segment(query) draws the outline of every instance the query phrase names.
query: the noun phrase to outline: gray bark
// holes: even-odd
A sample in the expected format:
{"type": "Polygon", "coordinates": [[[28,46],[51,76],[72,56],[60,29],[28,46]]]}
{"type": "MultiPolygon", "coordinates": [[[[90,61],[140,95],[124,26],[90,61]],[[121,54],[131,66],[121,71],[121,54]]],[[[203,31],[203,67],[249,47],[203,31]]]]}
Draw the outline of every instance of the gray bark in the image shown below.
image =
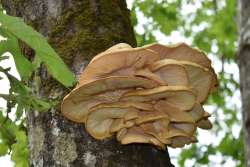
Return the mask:
{"type": "MultiPolygon", "coordinates": [[[[126,6],[126,2],[122,0],[10,0],[1,0],[8,13],[21,17],[29,24],[48,38],[49,42],[56,50],[69,67],[78,75],[92,57],[98,53],[119,42],[126,42],[135,47],[136,43],[129,17],[129,11],[126,6]]],[[[167,151],[160,151],[149,145],[135,144],[125,146],[118,143],[113,139],[109,139],[102,141],[95,140],[90,136],[86,132],[83,125],[72,122],[66,119],[61,115],[59,106],[46,113],[39,113],[35,111],[27,113],[28,117],[28,129],[30,156],[30,166],[54,166],[109,167],[165,167],[172,166],[167,151]]],[[[36,85],[32,82],[34,87],[39,86],[39,91],[33,91],[43,97],[48,97],[52,99],[61,99],[68,91],[50,77],[43,66],[35,75],[39,75],[42,80],[41,85],[36,85]]],[[[29,59],[33,59],[34,53],[24,45],[23,50],[29,59]]]]}
{"type": "Polygon", "coordinates": [[[240,39],[238,55],[238,62],[240,70],[240,85],[242,100],[243,127],[245,144],[245,153],[246,167],[250,167],[250,72],[250,20],[250,1],[248,0],[240,0],[238,1],[239,9],[239,31],[240,39]]]}

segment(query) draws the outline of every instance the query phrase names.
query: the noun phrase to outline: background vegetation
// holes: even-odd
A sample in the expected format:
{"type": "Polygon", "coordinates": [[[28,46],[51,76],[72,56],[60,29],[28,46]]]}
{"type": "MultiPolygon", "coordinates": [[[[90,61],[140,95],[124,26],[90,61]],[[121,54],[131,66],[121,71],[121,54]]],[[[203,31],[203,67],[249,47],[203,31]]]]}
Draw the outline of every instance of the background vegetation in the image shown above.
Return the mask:
{"type": "MultiPolygon", "coordinates": [[[[138,45],[139,46],[154,42],[160,42],[165,44],[177,42],[183,40],[188,43],[205,51],[212,60],[220,81],[220,86],[217,92],[210,96],[206,109],[212,114],[213,128],[210,132],[198,131],[198,137],[199,143],[175,151],[173,159],[180,166],[216,166],[244,166],[244,148],[240,121],[241,117],[239,109],[240,108],[238,74],[236,63],[237,38],[236,21],[236,0],[160,0],[141,0],[139,1],[128,1],[131,6],[131,19],[135,28],[138,45]]],[[[75,81],[74,77],[47,42],[45,38],[26,25],[19,19],[9,16],[3,14],[3,9],[0,10],[0,36],[2,36],[0,44],[0,61],[4,62],[12,54],[20,77],[19,79],[10,73],[10,69],[0,65],[0,79],[8,79],[10,84],[9,94],[0,94],[0,99],[4,99],[6,105],[0,109],[0,156],[10,155],[16,166],[24,167],[28,166],[28,154],[25,112],[29,112],[30,108],[40,111],[45,111],[53,105],[59,103],[56,100],[40,99],[31,88],[38,86],[41,81],[37,78],[32,78],[36,81],[34,85],[28,84],[28,79],[34,75],[41,64],[47,66],[51,75],[65,86],[68,87],[74,85],[75,81]],[[22,47],[19,45],[24,43],[34,49],[36,57],[32,59],[28,59],[21,53],[22,47]],[[60,77],[63,73],[64,77],[60,77]]]]}

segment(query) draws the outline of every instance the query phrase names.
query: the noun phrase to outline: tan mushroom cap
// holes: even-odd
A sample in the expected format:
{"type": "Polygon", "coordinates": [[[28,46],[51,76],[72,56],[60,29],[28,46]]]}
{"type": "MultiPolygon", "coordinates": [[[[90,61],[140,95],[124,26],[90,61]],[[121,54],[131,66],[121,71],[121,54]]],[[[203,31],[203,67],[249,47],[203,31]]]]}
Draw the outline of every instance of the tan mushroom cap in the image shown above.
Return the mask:
{"type": "Polygon", "coordinates": [[[174,106],[178,106],[181,110],[188,110],[192,108],[195,103],[196,99],[196,97],[190,88],[183,86],[159,86],[159,87],[151,89],[139,90],[129,92],[124,94],[121,98],[122,101],[128,101],[145,102],[157,100],[164,99],[170,104],[174,106]]]}
{"type": "Polygon", "coordinates": [[[122,118],[120,119],[114,119],[114,120],[110,127],[110,132],[112,133],[117,132],[122,129],[124,128],[128,128],[134,126],[135,124],[136,123],[132,120],[130,121],[126,121],[122,118]]]}
{"type": "Polygon", "coordinates": [[[170,123],[169,126],[169,128],[175,128],[181,130],[190,136],[193,136],[196,129],[196,125],[193,123],[170,123]]]}
{"type": "Polygon", "coordinates": [[[151,65],[151,70],[154,71],[160,69],[169,65],[175,65],[179,64],[181,66],[185,67],[185,71],[187,72],[187,76],[190,86],[194,88],[197,92],[197,94],[199,102],[203,102],[207,99],[209,92],[213,86],[214,84],[212,83],[213,79],[212,78],[213,76],[210,70],[198,64],[192,62],[186,61],[181,61],[170,59],[165,59],[156,62],[151,65]]]}
{"type": "Polygon", "coordinates": [[[170,123],[168,119],[164,118],[166,119],[162,118],[164,119],[160,119],[153,122],[149,122],[141,124],[140,126],[144,131],[145,133],[153,135],[155,137],[161,142],[165,144],[169,145],[173,147],[182,147],[186,144],[190,144],[190,143],[195,141],[193,136],[194,134],[195,129],[195,125],[191,123],[170,123]]]}
{"type": "Polygon", "coordinates": [[[136,77],[118,76],[111,76],[109,77],[108,77],[96,80],[92,82],[90,82],[86,84],[81,84],[81,81],[79,84],[70,94],[72,96],[77,96],[73,98],[82,98],[80,99],[87,98],[91,95],[93,95],[101,93],[109,90],[113,90],[131,88],[152,88],[157,86],[159,84],[154,81],[148,79],[136,77]]]}
{"type": "Polygon", "coordinates": [[[173,45],[169,45],[167,46],[159,44],[152,44],[144,46],[144,48],[149,49],[150,49],[160,54],[161,59],[170,59],[181,60],[190,61],[198,64],[207,68],[210,68],[211,66],[211,62],[203,52],[197,49],[191,47],[184,43],[178,43],[180,44],[173,45]]]}
{"type": "Polygon", "coordinates": [[[160,84],[161,85],[166,85],[166,83],[163,78],[162,76],[161,78],[161,76],[151,72],[148,68],[144,68],[146,69],[143,69],[136,71],[135,76],[139,77],[143,77],[154,81],[160,84]]]}
{"type": "Polygon", "coordinates": [[[158,84],[153,81],[147,79],[135,77],[108,77],[106,78],[97,80],[81,86],[76,88],[67,95],[64,99],[61,105],[61,110],[64,115],[71,120],[78,122],[85,122],[88,113],[90,108],[101,103],[106,103],[115,102],[126,92],[132,89],[137,88],[152,88],[158,84]]]}
{"type": "Polygon", "coordinates": [[[218,81],[215,73],[212,67],[211,66],[211,62],[205,54],[201,51],[195,48],[193,48],[184,43],[178,43],[180,44],[165,46],[166,45],[156,44],[152,44],[144,46],[144,48],[150,49],[160,54],[161,59],[173,59],[183,61],[188,61],[193,62],[202,66],[209,69],[209,71],[211,71],[213,78],[212,76],[212,81],[213,85],[211,87],[210,91],[214,91],[218,86],[218,81]]]}
{"type": "Polygon", "coordinates": [[[212,124],[208,118],[210,117],[210,114],[208,112],[204,112],[203,114],[203,118],[197,122],[197,126],[202,129],[206,129],[207,130],[212,128],[212,124]]]}
{"type": "MultiPolygon", "coordinates": [[[[166,64],[165,66],[153,71],[154,72],[150,71],[147,67],[146,69],[138,70],[135,74],[135,76],[144,77],[153,80],[157,82],[161,85],[176,86],[187,86],[189,82],[188,79],[188,75],[185,68],[179,63],[174,63],[170,64],[166,64]]],[[[149,67],[150,69],[150,66],[149,67]]]]}
{"type": "Polygon", "coordinates": [[[152,122],[148,122],[146,123],[140,124],[140,126],[145,132],[146,133],[152,135],[158,139],[160,141],[165,144],[169,144],[172,142],[168,139],[170,138],[166,138],[168,131],[169,122],[170,122],[168,118],[161,118],[163,119],[159,119],[152,122]]]}
{"type": "Polygon", "coordinates": [[[154,107],[156,110],[164,113],[167,114],[171,122],[182,122],[191,123],[195,123],[195,121],[191,115],[187,112],[183,111],[178,108],[178,106],[174,107],[176,106],[171,106],[171,104],[164,100],[161,100],[155,104],[154,107]]]}
{"type": "Polygon", "coordinates": [[[146,134],[141,127],[135,126],[134,127],[128,128],[126,132],[122,135],[119,137],[122,144],[139,143],[147,143],[152,144],[159,147],[159,148],[164,149],[165,149],[165,145],[158,140],[153,136],[149,134],[146,134]]]}
{"type": "Polygon", "coordinates": [[[121,106],[119,106],[110,104],[104,105],[105,104],[102,105],[92,109],[91,110],[87,118],[87,120],[85,124],[85,126],[90,135],[97,139],[103,139],[108,137],[112,135],[111,131],[110,130],[111,126],[115,119],[122,118],[123,118],[127,115],[131,115],[130,114],[134,116],[134,118],[138,117],[139,116],[134,113],[140,112],[135,108],[126,106],[127,105],[121,106]]]}
{"type": "Polygon", "coordinates": [[[206,129],[207,130],[212,128],[212,123],[206,118],[207,119],[203,119],[197,122],[197,126],[202,129],[206,129]]]}
{"type": "Polygon", "coordinates": [[[80,83],[87,83],[93,80],[108,76],[133,76],[133,75],[137,69],[140,69],[160,59],[160,56],[154,51],[148,49],[142,48],[133,48],[127,44],[125,44],[121,43],[121,44],[116,45],[105,51],[96,56],[95,57],[89,64],[86,68],[81,75],[80,79],[80,83]]]}
{"type": "Polygon", "coordinates": [[[161,112],[154,111],[152,112],[141,112],[137,113],[139,114],[139,117],[135,119],[135,123],[138,125],[146,122],[152,122],[152,121],[164,118],[168,118],[168,117],[165,113],[161,112]]]}
{"type": "Polygon", "coordinates": [[[189,144],[193,142],[193,141],[192,137],[184,136],[176,136],[172,138],[171,137],[171,142],[170,146],[174,148],[178,148],[183,147],[187,144],[189,144]]]}
{"type": "Polygon", "coordinates": [[[164,81],[165,85],[174,86],[187,86],[189,82],[188,77],[188,75],[185,69],[182,65],[176,64],[169,64],[159,69],[154,71],[154,73],[158,76],[164,81]]]}
{"type": "Polygon", "coordinates": [[[201,104],[200,103],[196,103],[193,108],[189,111],[188,112],[192,117],[195,121],[196,122],[203,118],[204,112],[205,112],[201,104]]]}
{"type": "Polygon", "coordinates": [[[81,101],[80,100],[80,99],[67,98],[63,101],[62,108],[62,112],[64,115],[64,116],[73,121],[81,123],[81,122],[85,122],[88,114],[89,114],[91,108],[93,108],[93,107],[103,103],[110,103],[117,102],[117,97],[121,97],[122,95],[132,89],[121,89],[123,90],[108,91],[101,94],[98,94],[94,96],[90,96],[90,98],[89,99],[85,99],[81,101]]]}

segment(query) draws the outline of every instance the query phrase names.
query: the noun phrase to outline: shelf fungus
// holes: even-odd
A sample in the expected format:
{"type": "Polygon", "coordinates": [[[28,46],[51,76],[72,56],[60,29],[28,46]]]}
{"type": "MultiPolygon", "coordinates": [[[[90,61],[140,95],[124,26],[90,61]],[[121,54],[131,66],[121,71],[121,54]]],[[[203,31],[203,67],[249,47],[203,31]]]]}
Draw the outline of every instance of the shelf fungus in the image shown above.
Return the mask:
{"type": "Polygon", "coordinates": [[[65,97],[62,103],[61,109],[64,116],[73,121],[84,124],[87,131],[93,138],[101,140],[113,136],[122,144],[139,143],[146,143],[154,145],[163,150],[166,146],[175,147],[181,147],[191,143],[197,142],[195,135],[197,128],[206,129],[212,129],[212,124],[209,120],[210,114],[205,111],[202,106],[207,99],[210,93],[215,90],[218,85],[217,77],[211,65],[211,62],[204,53],[183,43],[171,46],[166,46],[159,44],[153,44],[138,48],[132,48],[129,44],[120,43],[95,56],[81,74],[78,85],[65,97]]]}

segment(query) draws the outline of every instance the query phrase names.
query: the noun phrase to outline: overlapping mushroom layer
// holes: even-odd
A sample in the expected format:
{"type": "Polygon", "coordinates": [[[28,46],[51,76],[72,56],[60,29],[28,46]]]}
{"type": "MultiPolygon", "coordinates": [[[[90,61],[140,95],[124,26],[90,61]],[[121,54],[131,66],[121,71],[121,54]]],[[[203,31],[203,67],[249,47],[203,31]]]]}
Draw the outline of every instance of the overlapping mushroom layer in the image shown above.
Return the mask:
{"type": "Polygon", "coordinates": [[[181,44],[174,46],[166,46],[158,44],[147,45],[141,48],[132,48],[127,44],[118,44],[98,55],[92,60],[82,73],[77,87],[64,98],[62,105],[62,111],[65,116],[74,122],[85,123],[86,129],[90,135],[97,139],[104,139],[116,135],[117,140],[123,144],[136,143],[149,143],[155,145],[160,148],[164,149],[166,145],[173,147],[182,147],[186,144],[196,142],[195,132],[197,127],[204,129],[210,129],[212,125],[208,118],[210,115],[204,111],[202,105],[206,100],[210,92],[216,88],[217,84],[217,79],[209,59],[200,51],[192,48],[185,44],[181,44]]]}

